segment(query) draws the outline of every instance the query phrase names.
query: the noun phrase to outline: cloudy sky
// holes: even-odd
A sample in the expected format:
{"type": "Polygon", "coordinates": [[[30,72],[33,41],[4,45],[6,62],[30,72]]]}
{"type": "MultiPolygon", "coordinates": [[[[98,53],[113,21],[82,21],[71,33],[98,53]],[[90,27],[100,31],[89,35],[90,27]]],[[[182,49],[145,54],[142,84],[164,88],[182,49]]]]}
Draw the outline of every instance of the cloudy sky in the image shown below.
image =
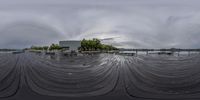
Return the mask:
{"type": "Polygon", "coordinates": [[[59,40],[77,40],[85,38],[114,38],[103,42],[109,43],[118,47],[133,48],[169,48],[173,47],[182,48],[200,48],[200,0],[0,0],[0,48],[21,48],[28,47],[32,45],[45,45],[53,43],[58,43],[59,40]]]}

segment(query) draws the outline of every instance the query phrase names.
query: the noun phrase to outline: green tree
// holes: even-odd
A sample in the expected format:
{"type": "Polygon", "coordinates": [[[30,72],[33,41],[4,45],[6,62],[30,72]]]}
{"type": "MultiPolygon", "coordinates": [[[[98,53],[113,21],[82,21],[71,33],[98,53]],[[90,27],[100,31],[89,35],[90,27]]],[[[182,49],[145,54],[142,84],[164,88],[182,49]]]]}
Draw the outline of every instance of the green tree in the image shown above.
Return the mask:
{"type": "Polygon", "coordinates": [[[87,45],[87,40],[83,39],[81,42],[81,50],[85,51],[88,50],[87,45]]]}
{"type": "Polygon", "coordinates": [[[50,48],[48,49],[51,50],[61,50],[62,48],[57,44],[51,44],[50,48]]]}
{"type": "Polygon", "coordinates": [[[101,41],[99,39],[95,38],[91,39],[93,40],[89,40],[83,39],[81,42],[81,50],[85,51],[96,50],[94,51],[99,50],[107,50],[105,51],[113,50],[117,50],[117,48],[112,46],[113,45],[109,45],[101,44],[101,41]]]}
{"type": "Polygon", "coordinates": [[[47,46],[43,46],[43,50],[46,50],[47,51],[49,47],[47,46]]]}

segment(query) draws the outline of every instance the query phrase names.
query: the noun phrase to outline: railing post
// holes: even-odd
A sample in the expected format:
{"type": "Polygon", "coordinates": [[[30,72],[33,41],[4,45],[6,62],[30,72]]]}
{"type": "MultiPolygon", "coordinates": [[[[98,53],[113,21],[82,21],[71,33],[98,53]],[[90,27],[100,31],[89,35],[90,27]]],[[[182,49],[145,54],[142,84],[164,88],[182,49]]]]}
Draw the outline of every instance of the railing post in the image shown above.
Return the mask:
{"type": "Polygon", "coordinates": [[[136,48],[136,57],[138,54],[138,50],[136,48]]]}

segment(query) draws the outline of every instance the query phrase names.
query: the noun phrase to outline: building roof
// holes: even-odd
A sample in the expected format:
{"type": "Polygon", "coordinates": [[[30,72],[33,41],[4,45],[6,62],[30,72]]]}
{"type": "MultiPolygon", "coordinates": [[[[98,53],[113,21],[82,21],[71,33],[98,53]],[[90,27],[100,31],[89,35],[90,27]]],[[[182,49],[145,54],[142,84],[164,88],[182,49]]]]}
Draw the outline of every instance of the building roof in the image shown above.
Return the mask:
{"type": "Polygon", "coordinates": [[[72,49],[75,50],[79,48],[77,47],[81,47],[81,41],[77,40],[67,40],[65,41],[59,41],[60,48],[61,47],[65,47],[63,48],[68,47],[70,48],[71,51],[72,49]]]}

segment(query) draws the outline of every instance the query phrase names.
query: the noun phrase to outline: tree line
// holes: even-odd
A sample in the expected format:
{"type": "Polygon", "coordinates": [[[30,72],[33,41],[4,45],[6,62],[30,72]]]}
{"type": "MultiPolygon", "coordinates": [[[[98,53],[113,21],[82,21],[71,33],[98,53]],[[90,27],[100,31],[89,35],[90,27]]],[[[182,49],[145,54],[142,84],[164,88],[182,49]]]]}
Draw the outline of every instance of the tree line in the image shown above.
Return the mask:
{"type": "Polygon", "coordinates": [[[104,50],[108,51],[113,50],[117,50],[117,48],[111,45],[102,44],[100,40],[96,38],[92,38],[94,39],[87,39],[89,40],[83,39],[81,42],[81,46],[80,50],[83,51],[95,51],[104,50]]]}
{"type": "MultiPolygon", "coordinates": [[[[118,50],[117,48],[111,45],[102,44],[100,40],[96,38],[92,38],[94,39],[90,39],[86,40],[86,39],[81,40],[81,47],[79,47],[79,50],[82,51],[99,51],[103,50],[107,51],[114,50],[118,50]]],[[[46,50],[44,51],[51,50],[49,51],[54,50],[62,50],[62,48],[58,45],[60,44],[52,44],[49,46],[31,46],[31,48],[29,49],[34,50],[46,50]]]]}
{"type": "Polygon", "coordinates": [[[49,51],[54,50],[61,50],[62,48],[57,44],[52,44],[49,46],[31,46],[31,48],[29,49],[34,50],[46,50],[44,51],[51,50],[49,51]]]}

